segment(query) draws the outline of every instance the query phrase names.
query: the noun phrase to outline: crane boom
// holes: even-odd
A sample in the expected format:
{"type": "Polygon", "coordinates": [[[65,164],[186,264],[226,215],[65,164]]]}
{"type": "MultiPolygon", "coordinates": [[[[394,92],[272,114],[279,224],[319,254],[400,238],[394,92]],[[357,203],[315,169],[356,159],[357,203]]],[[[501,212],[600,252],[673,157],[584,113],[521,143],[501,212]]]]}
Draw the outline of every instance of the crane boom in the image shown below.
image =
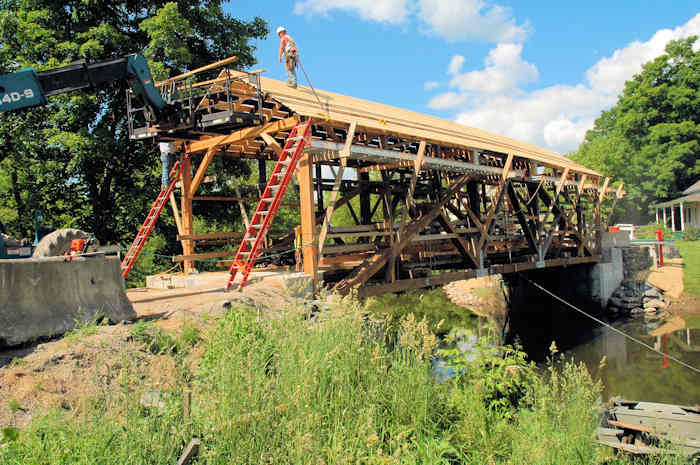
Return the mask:
{"type": "Polygon", "coordinates": [[[46,97],[84,89],[96,89],[110,82],[126,81],[136,96],[142,99],[158,122],[168,119],[170,108],[155,85],[146,60],[141,54],[132,54],[125,57],[105,61],[89,63],[83,60],[75,62],[63,67],[41,72],[28,68],[15,73],[0,75],[0,113],[47,104],[46,97]]]}

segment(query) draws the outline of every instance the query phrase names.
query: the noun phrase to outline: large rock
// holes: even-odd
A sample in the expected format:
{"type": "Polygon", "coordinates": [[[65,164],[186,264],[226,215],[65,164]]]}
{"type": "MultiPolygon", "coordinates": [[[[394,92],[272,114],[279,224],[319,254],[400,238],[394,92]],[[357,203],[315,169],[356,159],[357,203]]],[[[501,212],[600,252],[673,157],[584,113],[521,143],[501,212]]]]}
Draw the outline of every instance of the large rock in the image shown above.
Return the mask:
{"type": "Polygon", "coordinates": [[[126,296],[118,257],[77,258],[67,263],[63,258],[0,260],[0,345],[16,345],[42,337],[59,335],[75,327],[77,321],[92,321],[105,317],[114,322],[133,319],[137,316],[126,296]]]}
{"type": "Polygon", "coordinates": [[[653,288],[647,289],[644,293],[644,297],[657,298],[659,298],[663,295],[657,289],[652,287],[653,288]]]}
{"type": "Polygon", "coordinates": [[[667,305],[663,300],[659,299],[648,299],[644,304],[644,308],[646,309],[648,308],[663,309],[667,307],[667,305]]]}

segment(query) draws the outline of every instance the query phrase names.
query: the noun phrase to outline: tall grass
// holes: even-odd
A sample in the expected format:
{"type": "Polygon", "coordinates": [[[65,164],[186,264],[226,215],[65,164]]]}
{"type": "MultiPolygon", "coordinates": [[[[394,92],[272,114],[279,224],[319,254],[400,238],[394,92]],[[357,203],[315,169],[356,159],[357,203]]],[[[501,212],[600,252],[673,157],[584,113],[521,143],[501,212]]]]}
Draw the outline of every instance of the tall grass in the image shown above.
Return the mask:
{"type": "Polygon", "coordinates": [[[432,378],[430,360],[438,342],[426,322],[407,315],[401,320],[396,333],[379,331],[363,318],[364,311],[356,301],[344,300],[332,310],[313,317],[299,310],[273,321],[262,321],[252,312],[240,307],[226,315],[218,325],[195,338],[174,342],[148,327],[136,326],[131,339],[145,348],[143,353],[123,352],[110,377],[101,381],[103,387],[70,411],[50,411],[0,446],[0,464],[174,464],[187,442],[195,436],[202,441],[198,464],[387,464],[522,463],[535,464],[594,463],[602,452],[592,443],[596,420],[597,387],[583,366],[568,362],[552,365],[547,373],[536,372],[514,348],[505,358],[487,352],[471,366],[464,365],[461,376],[442,384],[432,378]],[[177,366],[172,381],[158,388],[159,402],[142,406],[142,395],[152,389],[144,356],[174,358],[177,366]],[[517,401],[502,406],[493,402],[518,379],[517,401]],[[184,389],[193,390],[191,415],[183,418],[184,389]]]}

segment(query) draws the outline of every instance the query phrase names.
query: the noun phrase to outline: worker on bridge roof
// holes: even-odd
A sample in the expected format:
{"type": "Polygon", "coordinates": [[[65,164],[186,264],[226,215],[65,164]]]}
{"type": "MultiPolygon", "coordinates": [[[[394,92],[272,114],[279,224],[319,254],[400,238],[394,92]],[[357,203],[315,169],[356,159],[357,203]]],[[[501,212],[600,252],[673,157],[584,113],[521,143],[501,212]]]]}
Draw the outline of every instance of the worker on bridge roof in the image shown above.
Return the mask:
{"type": "Polygon", "coordinates": [[[285,57],[285,62],[288,78],[286,83],[289,87],[296,88],[297,86],[297,81],[296,68],[298,61],[298,50],[293,38],[286,33],[286,29],[282,26],[277,28],[277,33],[280,38],[279,61],[281,64],[283,53],[285,57]]]}

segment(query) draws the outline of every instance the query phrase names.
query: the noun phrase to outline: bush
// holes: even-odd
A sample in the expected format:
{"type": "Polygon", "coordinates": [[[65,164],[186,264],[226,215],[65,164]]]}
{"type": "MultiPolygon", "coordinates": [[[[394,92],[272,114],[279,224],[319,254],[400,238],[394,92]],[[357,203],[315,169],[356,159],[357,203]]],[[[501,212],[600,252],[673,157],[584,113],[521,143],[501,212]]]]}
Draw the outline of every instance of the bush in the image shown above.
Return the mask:
{"type": "Polygon", "coordinates": [[[682,236],[683,240],[688,241],[697,241],[699,236],[698,230],[693,226],[692,225],[688,225],[685,229],[682,236]]]}

